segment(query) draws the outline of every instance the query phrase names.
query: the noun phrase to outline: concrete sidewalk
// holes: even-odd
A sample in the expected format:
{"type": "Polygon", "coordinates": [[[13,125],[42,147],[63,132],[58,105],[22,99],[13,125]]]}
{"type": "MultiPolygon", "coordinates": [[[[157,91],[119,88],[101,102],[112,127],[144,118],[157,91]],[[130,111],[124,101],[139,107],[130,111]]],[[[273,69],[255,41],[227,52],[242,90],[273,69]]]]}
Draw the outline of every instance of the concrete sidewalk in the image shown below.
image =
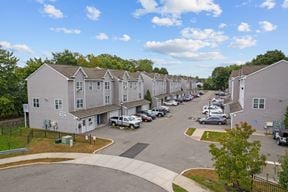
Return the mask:
{"type": "Polygon", "coordinates": [[[37,159],[48,158],[71,158],[75,160],[60,162],[58,163],[89,165],[103,167],[117,170],[131,174],[137,176],[157,185],[170,192],[173,192],[172,185],[174,183],[187,190],[193,192],[201,192],[208,191],[193,181],[177,173],[162,167],[153,164],[138,160],[123,157],[108,155],[97,154],[77,153],[42,153],[38,154],[34,154],[15,157],[8,158],[4,159],[0,159],[0,164],[5,164],[20,161],[37,159]]]}

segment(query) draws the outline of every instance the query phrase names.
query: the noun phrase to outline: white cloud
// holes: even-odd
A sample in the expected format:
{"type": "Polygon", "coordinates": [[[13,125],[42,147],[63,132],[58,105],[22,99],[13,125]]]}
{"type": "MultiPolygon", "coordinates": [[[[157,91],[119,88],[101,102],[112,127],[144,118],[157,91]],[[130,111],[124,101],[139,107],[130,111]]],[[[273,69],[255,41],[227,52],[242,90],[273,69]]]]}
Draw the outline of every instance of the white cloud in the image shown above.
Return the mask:
{"type": "Polygon", "coordinates": [[[124,41],[126,42],[130,40],[131,38],[129,35],[125,34],[123,34],[123,36],[119,38],[119,40],[124,41]]]}
{"type": "Polygon", "coordinates": [[[105,33],[98,33],[100,34],[96,35],[96,39],[101,40],[108,40],[109,38],[109,36],[105,33]]]}
{"type": "Polygon", "coordinates": [[[30,47],[25,44],[14,44],[14,45],[9,42],[5,41],[0,41],[0,47],[4,49],[10,49],[8,50],[23,52],[32,54],[33,52],[33,51],[30,47]]]}
{"type": "Polygon", "coordinates": [[[219,29],[223,29],[223,28],[227,27],[227,24],[223,23],[219,24],[218,27],[219,29]]]}
{"type": "Polygon", "coordinates": [[[215,16],[218,16],[223,12],[218,4],[214,3],[214,0],[180,0],[182,1],[176,0],[163,0],[159,2],[159,5],[156,0],[139,0],[140,4],[141,3],[142,7],[141,9],[137,9],[134,13],[135,16],[138,17],[145,14],[150,13],[157,13],[161,15],[174,15],[181,16],[182,14],[190,12],[195,13],[205,12],[212,13],[214,17],[215,16]]]}
{"type": "Polygon", "coordinates": [[[277,29],[277,26],[272,24],[273,23],[271,23],[267,21],[260,21],[259,24],[263,32],[264,31],[269,32],[273,31],[277,29]]]}
{"type": "Polygon", "coordinates": [[[235,37],[234,36],[233,41],[230,45],[230,47],[243,49],[246,48],[251,47],[256,45],[256,41],[253,37],[249,36],[245,36],[243,37],[235,37]]]}
{"type": "Polygon", "coordinates": [[[242,22],[241,23],[238,27],[238,31],[243,32],[247,32],[252,31],[250,29],[250,25],[248,23],[242,22]]]}
{"type": "Polygon", "coordinates": [[[288,8],[288,0],[284,0],[282,6],[284,8],[288,8]]]}
{"type": "Polygon", "coordinates": [[[275,0],[264,0],[260,6],[262,8],[270,9],[274,8],[276,4],[275,0]]]}
{"type": "Polygon", "coordinates": [[[101,12],[96,8],[92,6],[86,6],[86,16],[91,20],[98,20],[101,14],[101,12]]]}
{"type": "Polygon", "coordinates": [[[181,25],[182,21],[176,18],[164,17],[160,18],[156,16],[154,18],[153,16],[152,23],[160,26],[170,26],[181,25]]]}
{"type": "Polygon", "coordinates": [[[64,16],[60,9],[55,8],[54,6],[49,4],[45,4],[43,8],[44,13],[46,13],[49,17],[57,19],[63,18],[64,16]]]}
{"type": "Polygon", "coordinates": [[[49,29],[52,31],[57,32],[62,32],[66,34],[80,34],[81,32],[81,30],[77,29],[69,29],[62,27],[60,27],[54,28],[53,27],[49,29]]]}
{"type": "Polygon", "coordinates": [[[204,42],[209,43],[209,46],[212,47],[216,47],[221,43],[229,39],[229,37],[225,35],[224,34],[223,32],[215,31],[212,29],[203,29],[203,30],[195,28],[184,28],[181,32],[182,37],[190,39],[206,41],[204,42]]]}

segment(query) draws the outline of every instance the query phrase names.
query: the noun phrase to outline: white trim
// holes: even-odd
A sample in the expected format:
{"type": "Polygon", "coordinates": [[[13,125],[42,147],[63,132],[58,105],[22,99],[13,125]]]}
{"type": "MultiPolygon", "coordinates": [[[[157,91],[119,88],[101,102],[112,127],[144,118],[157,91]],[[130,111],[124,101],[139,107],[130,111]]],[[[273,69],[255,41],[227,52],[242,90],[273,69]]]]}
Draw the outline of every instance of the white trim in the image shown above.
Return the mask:
{"type": "Polygon", "coordinates": [[[80,110],[78,109],[84,109],[84,99],[82,98],[77,98],[76,101],[76,109],[80,110]],[[82,100],[82,108],[78,108],[77,106],[78,100],[82,100]]]}
{"type": "MultiPolygon", "coordinates": [[[[54,109],[57,110],[63,110],[63,99],[55,98],[54,99],[54,109]],[[61,108],[56,109],[56,100],[61,101],[61,108]]],[[[58,103],[58,105],[59,105],[59,104],[58,103]]]]}
{"type": "Polygon", "coordinates": [[[109,69],[107,69],[103,77],[104,79],[107,73],[108,73],[113,81],[114,77],[109,69]]]}
{"type": "Polygon", "coordinates": [[[287,64],[288,64],[288,61],[284,60],[281,60],[277,62],[267,66],[254,72],[250,74],[246,75],[246,77],[249,77],[255,74],[257,74],[257,73],[270,68],[274,66],[282,63],[283,62],[287,64]]]}
{"type": "Polygon", "coordinates": [[[47,66],[59,74],[67,80],[69,80],[69,78],[64,75],[52,67],[48,64],[46,64],[46,63],[42,65],[36,70],[25,79],[27,82],[28,80],[29,79],[40,70],[44,67],[47,66]]]}
{"type": "Polygon", "coordinates": [[[32,104],[33,108],[38,108],[39,110],[40,106],[40,98],[38,97],[32,97],[32,104]],[[35,107],[34,103],[34,99],[37,99],[38,101],[38,107],[35,107]]]}
{"type": "Polygon", "coordinates": [[[76,77],[76,75],[79,71],[80,70],[81,70],[85,77],[88,78],[88,76],[85,71],[84,71],[82,67],[79,67],[73,75],[72,77],[76,77]]]}
{"type": "Polygon", "coordinates": [[[253,97],[252,100],[252,109],[266,109],[266,98],[258,97],[253,97]],[[258,108],[254,108],[254,99],[258,99],[258,108]],[[263,99],[264,101],[264,108],[260,108],[259,105],[260,107],[260,99],[263,99]]]}

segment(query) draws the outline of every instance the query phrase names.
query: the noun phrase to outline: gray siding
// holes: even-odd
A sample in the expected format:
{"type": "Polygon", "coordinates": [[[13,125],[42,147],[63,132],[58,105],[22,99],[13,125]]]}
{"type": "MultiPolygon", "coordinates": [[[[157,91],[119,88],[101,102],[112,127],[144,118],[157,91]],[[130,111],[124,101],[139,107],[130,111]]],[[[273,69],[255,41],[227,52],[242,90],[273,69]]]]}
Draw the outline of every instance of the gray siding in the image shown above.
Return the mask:
{"type": "Polygon", "coordinates": [[[85,85],[86,105],[87,108],[91,108],[101,106],[103,106],[103,83],[102,81],[90,80],[86,80],[85,83],[86,87],[85,85]],[[98,87],[98,82],[101,85],[99,86],[98,87]]]}
{"type": "Polygon", "coordinates": [[[288,63],[284,62],[279,62],[281,63],[271,66],[264,70],[257,72],[253,75],[249,75],[245,80],[245,86],[244,105],[243,112],[237,113],[235,117],[233,117],[233,124],[238,123],[241,121],[246,121],[251,124],[255,128],[261,131],[267,122],[278,120],[283,120],[285,111],[288,104],[288,91],[287,87],[288,83],[288,78],[287,74],[288,68],[288,63]],[[265,109],[253,109],[253,98],[265,98],[265,109]]]}

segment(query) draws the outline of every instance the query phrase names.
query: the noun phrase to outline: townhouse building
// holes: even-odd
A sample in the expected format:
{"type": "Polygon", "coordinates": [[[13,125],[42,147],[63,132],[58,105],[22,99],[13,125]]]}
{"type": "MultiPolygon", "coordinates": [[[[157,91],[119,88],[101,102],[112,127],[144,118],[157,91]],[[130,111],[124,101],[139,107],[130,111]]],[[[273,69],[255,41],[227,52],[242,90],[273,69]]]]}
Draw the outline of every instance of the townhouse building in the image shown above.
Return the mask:
{"type": "Polygon", "coordinates": [[[258,131],[265,131],[263,129],[266,125],[276,121],[283,121],[285,112],[288,105],[288,88],[287,90],[288,78],[287,74],[288,68],[288,62],[284,60],[280,61],[268,66],[245,66],[238,70],[232,72],[229,81],[229,89],[231,100],[231,102],[227,104],[225,108],[226,112],[230,113],[231,119],[231,127],[232,127],[241,122],[247,122],[253,126],[258,131]]]}
{"type": "Polygon", "coordinates": [[[111,116],[118,116],[120,113],[127,114],[134,112],[137,108],[147,108],[150,102],[143,100],[144,90],[144,81],[140,73],[130,74],[125,71],[114,71],[107,69],[87,68],[75,66],[61,65],[56,65],[44,64],[27,78],[28,103],[29,111],[29,125],[33,128],[39,128],[74,133],[84,133],[106,124],[111,116]]]}

